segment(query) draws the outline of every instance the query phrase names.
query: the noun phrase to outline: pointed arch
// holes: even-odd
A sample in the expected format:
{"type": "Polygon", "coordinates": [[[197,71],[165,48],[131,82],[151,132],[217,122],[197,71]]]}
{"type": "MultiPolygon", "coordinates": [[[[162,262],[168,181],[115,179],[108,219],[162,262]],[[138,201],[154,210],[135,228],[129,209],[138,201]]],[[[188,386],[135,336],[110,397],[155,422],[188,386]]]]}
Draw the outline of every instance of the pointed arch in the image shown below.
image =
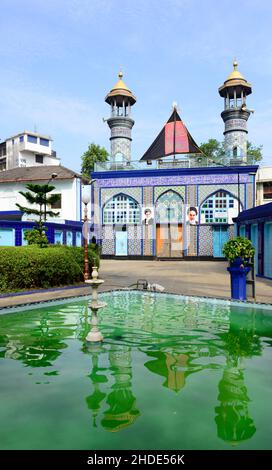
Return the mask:
{"type": "MultiPolygon", "coordinates": [[[[218,189],[212,193],[205,198],[200,207],[200,221],[202,224],[209,223],[226,223],[233,224],[232,218],[237,216],[239,211],[239,203],[238,199],[235,195],[228,191],[224,189],[218,189]]],[[[240,201],[240,209],[243,207],[240,201]]]]}
{"type": "Polygon", "coordinates": [[[121,192],[115,195],[107,201],[105,203],[102,210],[103,220],[103,224],[138,224],[140,221],[140,207],[137,201],[132,197],[121,192]]]}
{"type": "Polygon", "coordinates": [[[171,222],[178,223],[182,223],[183,215],[183,207],[184,201],[181,195],[171,189],[169,189],[164,192],[157,198],[156,205],[156,223],[166,223],[171,222]]]}

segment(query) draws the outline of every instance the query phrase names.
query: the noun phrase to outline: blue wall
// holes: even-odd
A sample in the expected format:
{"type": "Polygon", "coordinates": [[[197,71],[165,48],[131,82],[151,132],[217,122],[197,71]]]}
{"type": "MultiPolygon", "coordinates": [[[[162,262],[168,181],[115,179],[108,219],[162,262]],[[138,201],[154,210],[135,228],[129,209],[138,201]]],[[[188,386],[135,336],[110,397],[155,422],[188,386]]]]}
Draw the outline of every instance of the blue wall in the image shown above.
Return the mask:
{"type": "Polygon", "coordinates": [[[256,275],[272,279],[272,203],[269,203],[241,212],[235,220],[236,223],[239,228],[241,237],[242,236],[246,235],[252,242],[255,249],[255,256],[254,256],[256,275]]]}
{"type": "MultiPolygon", "coordinates": [[[[11,245],[16,246],[20,246],[24,244],[23,239],[23,229],[31,229],[35,226],[35,222],[0,220],[0,246],[6,246],[11,245]],[[11,240],[13,241],[11,244],[11,240]]],[[[55,244],[56,234],[62,231],[62,243],[66,245],[66,236],[67,232],[72,233],[72,246],[79,246],[79,235],[80,233],[81,246],[83,241],[82,232],[82,223],[73,221],[65,221],[65,224],[51,223],[45,223],[45,225],[48,229],[46,235],[48,239],[50,244],[55,244]]]]}

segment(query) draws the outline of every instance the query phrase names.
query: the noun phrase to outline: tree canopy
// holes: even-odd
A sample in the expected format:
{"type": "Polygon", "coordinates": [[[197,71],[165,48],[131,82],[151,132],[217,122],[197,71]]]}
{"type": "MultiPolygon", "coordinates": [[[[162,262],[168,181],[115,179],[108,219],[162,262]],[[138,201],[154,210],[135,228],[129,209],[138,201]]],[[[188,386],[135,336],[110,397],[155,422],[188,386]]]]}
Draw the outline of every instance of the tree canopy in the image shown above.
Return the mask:
{"type": "MultiPolygon", "coordinates": [[[[214,161],[219,162],[223,158],[225,154],[224,147],[224,142],[220,142],[215,139],[209,139],[207,142],[201,143],[200,148],[205,155],[210,159],[214,161]]],[[[247,142],[247,155],[249,160],[253,160],[256,162],[261,161],[262,157],[262,150],[263,146],[255,146],[252,142],[247,142]]]]}
{"type": "Polygon", "coordinates": [[[107,151],[104,147],[100,147],[100,146],[93,143],[90,143],[87,150],[81,157],[82,161],[81,169],[82,175],[86,177],[88,179],[90,179],[91,172],[94,170],[94,164],[97,162],[104,162],[108,160],[109,153],[107,151]]]}

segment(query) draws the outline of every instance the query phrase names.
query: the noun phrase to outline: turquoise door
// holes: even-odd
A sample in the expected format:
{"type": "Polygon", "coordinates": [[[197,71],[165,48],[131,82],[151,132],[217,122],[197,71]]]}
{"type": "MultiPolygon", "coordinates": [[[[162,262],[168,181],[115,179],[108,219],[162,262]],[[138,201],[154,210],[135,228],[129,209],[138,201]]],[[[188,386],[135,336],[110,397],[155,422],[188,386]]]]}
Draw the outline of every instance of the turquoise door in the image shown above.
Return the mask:
{"type": "Polygon", "coordinates": [[[63,244],[63,232],[58,230],[55,230],[54,241],[55,244],[63,244]]]}
{"type": "Polygon", "coordinates": [[[76,232],[76,246],[81,247],[82,245],[82,241],[81,232],[76,232]]]}
{"type": "Polygon", "coordinates": [[[28,245],[27,239],[26,241],[25,239],[25,234],[27,230],[31,230],[27,228],[23,228],[25,229],[22,229],[22,246],[28,245]]]}
{"type": "Polygon", "coordinates": [[[257,224],[253,224],[252,226],[251,224],[251,239],[253,246],[255,249],[254,259],[255,273],[258,274],[258,226],[257,224]]]}
{"type": "Polygon", "coordinates": [[[127,231],[117,231],[115,235],[116,235],[116,247],[115,252],[116,256],[127,256],[128,252],[128,236],[127,231]]]}
{"type": "Polygon", "coordinates": [[[66,234],[66,245],[71,246],[73,245],[73,235],[71,231],[67,231],[66,234]]]}
{"type": "Polygon", "coordinates": [[[222,252],[224,244],[228,241],[228,228],[225,226],[214,226],[213,229],[213,256],[216,257],[224,257],[222,252]]]}
{"type": "Polygon", "coordinates": [[[14,229],[2,228],[0,228],[0,246],[13,246],[15,245],[14,236],[14,229]]]}
{"type": "Polygon", "coordinates": [[[268,223],[265,223],[264,228],[264,276],[271,278],[272,278],[272,222],[268,223]]]}
{"type": "Polygon", "coordinates": [[[245,225],[241,225],[240,228],[239,234],[241,237],[245,237],[245,225]]]}

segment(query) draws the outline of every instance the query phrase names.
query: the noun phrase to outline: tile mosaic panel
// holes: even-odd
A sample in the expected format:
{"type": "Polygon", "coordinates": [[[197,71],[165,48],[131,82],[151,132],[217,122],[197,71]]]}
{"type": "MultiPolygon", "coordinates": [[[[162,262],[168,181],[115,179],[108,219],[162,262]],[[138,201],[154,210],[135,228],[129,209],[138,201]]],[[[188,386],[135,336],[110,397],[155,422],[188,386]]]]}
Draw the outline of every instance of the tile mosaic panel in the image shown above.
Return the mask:
{"type": "Polygon", "coordinates": [[[169,190],[171,190],[177,193],[182,197],[183,201],[185,200],[185,186],[168,186],[170,187],[162,186],[158,186],[154,188],[154,197],[155,203],[157,200],[161,195],[162,194],[169,190]]]}
{"type": "Polygon", "coordinates": [[[142,230],[142,226],[140,225],[137,225],[133,226],[129,226],[128,229],[128,254],[131,255],[141,255],[141,246],[142,230]]]}
{"type": "Polygon", "coordinates": [[[142,199],[141,194],[142,196],[142,191],[140,187],[135,188],[125,187],[115,188],[117,187],[109,189],[101,189],[101,203],[103,207],[106,201],[107,202],[116,195],[123,193],[133,198],[141,205],[142,199]]]}
{"type": "Polygon", "coordinates": [[[246,205],[247,203],[246,209],[249,209],[253,207],[254,206],[253,195],[253,191],[252,184],[247,184],[246,187],[246,205]]]}
{"type": "Polygon", "coordinates": [[[143,205],[146,206],[153,206],[153,188],[151,187],[144,187],[143,190],[143,205]]]}
{"type": "Polygon", "coordinates": [[[213,256],[213,230],[212,225],[200,225],[199,228],[199,256],[213,256]]]}
{"type": "Polygon", "coordinates": [[[197,254],[197,227],[196,225],[192,225],[186,224],[187,236],[187,256],[196,256],[197,254]]]}
{"type": "Polygon", "coordinates": [[[145,226],[143,226],[143,237],[144,251],[144,255],[147,256],[151,256],[152,254],[153,236],[153,230],[154,230],[153,226],[149,225],[145,226]]]}
{"type": "MultiPolygon", "coordinates": [[[[209,186],[200,185],[198,188],[198,205],[200,206],[204,201],[206,199],[215,192],[218,191],[223,190],[227,191],[232,194],[238,199],[238,188],[237,184],[233,184],[231,185],[207,185],[209,186]]],[[[243,206],[244,198],[244,190],[243,185],[240,185],[240,196],[242,204],[243,206]]]]}
{"type": "Polygon", "coordinates": [[[107,225],[102,227],[102,254],[113,255],[115,254],[115,246],[114,231],[112,226],[111,225],[107,225]]]}
{"type": "Polygon", "coordinates": [[[233,238],[234,238],[235,233],[234,226],[235,225],[230,225],[228,228],[228,235],[230,239],[233,238]]]}
{"type": "Polygon", "coordinates": [[[188,204],[195,207],[197,204],[197,187],[192,185],[190,185],[189,187],[188,185],[187,196],[187,204],[188,204]]]}

